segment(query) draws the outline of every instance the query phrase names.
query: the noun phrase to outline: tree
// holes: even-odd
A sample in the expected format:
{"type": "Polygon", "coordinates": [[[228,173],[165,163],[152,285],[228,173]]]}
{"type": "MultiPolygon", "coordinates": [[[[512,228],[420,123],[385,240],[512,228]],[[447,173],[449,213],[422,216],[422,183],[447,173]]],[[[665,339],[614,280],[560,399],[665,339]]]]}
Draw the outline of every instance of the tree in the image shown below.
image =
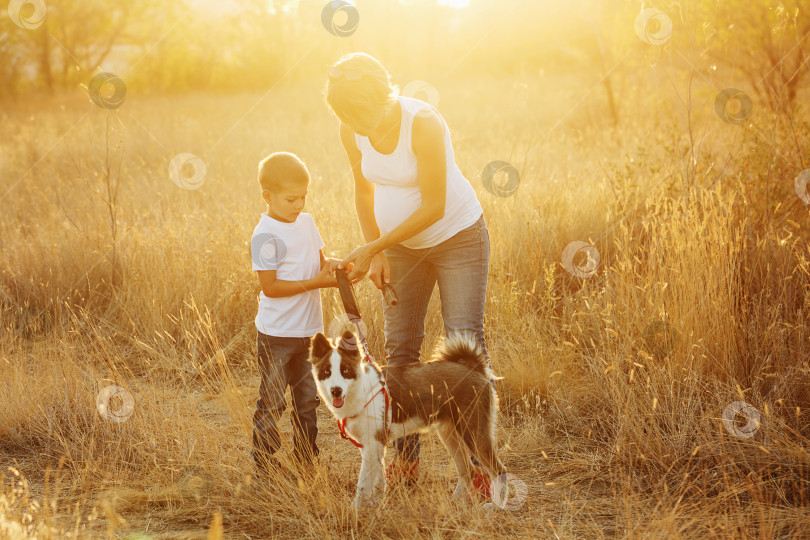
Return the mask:
{"type": "Polygon", "coordinates": [[[705,21],[705,43],[712,58],[725,65],[743,72],[759,98],[773,111],[779,111],[782,105],[791,106],[795,102],[800,81],[807,76],[810,69],[810,40],[805,39],[810,35],[810,0],[784,0],[766,3],[747,0],[702,0],[699,5],[699,17],[705,21]]]}

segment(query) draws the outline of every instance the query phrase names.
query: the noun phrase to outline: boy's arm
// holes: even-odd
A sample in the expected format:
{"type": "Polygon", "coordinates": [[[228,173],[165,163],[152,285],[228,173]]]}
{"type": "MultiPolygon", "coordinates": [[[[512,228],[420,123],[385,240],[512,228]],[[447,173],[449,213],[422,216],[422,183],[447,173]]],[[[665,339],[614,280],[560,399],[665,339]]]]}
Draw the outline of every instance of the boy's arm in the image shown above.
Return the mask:
{"type": "Polygon", "coordinates": [[[297,281],[280,280],[276,278],[276,270],[264,270],[256,272],[258,276],[262,292],[268,297],[288,297],[321,287],[317,282],[317,278],[297,281]]]}
{"type": "Polygon", "coordinates": [[[327,258],[324,254],[322,248],[320,251],[320,267],[322,272],[325,268],[329,268],[328,273],[330,276],[334,276],[334,271],[340,261],[339,259],[331,258],[327,258]]]}
{"type": "Polygon", "coordinates": [[[337,286],[337,281],[333,274],[333,270],[337,263],[331,263],[332,259],[326,260],[321,251],[321,269],[318,275],[311,279],[295,281],[276,279],[276,270],[267,270],[257,271],[262,291],[268,297],[288,297],[315,289],[327,287],[337,286]]]}

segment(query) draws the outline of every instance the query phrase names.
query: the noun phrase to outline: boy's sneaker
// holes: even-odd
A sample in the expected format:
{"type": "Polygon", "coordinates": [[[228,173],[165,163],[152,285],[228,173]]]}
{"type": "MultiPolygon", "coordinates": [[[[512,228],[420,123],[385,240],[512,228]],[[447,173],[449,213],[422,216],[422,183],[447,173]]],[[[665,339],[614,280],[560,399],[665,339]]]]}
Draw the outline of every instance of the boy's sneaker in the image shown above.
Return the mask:
{"type": "Polygon", "coordinates": [[[294,473],[287,468],[283,466],[277,457],[272,455],[267,457],[261,465],[257,463],[254,469],[254,478],[255,487],[261,489],[268,488],[271,478],[276,482],[279,478],[283,478],[294,484],[298,483],[294,473]]]}
{"type": "Polygon", "coordinates": [[[319,458],[310,459],[308,458],[300,459],[295,456],[293,460],[298,478],[306,482],[314,479],[317,473],[317,469],[316,465],[319,458]]]}
{"type": "Polygon", "coordinates": [[[415,485],[418,479],[419,473],[419,461],[413,461],[396,459],[388,465],[386,472],[386,481],[391,486],[402,484],[409,486],[415,485]]]}
{"type": "Polygon", "coordinates": [[[471,482],[472,488],[472,495],[480,500],[490,501],[491,497],[491,481],[490,476],[484,468],[479,466],[477,466],[472,468],[471,482]]]}

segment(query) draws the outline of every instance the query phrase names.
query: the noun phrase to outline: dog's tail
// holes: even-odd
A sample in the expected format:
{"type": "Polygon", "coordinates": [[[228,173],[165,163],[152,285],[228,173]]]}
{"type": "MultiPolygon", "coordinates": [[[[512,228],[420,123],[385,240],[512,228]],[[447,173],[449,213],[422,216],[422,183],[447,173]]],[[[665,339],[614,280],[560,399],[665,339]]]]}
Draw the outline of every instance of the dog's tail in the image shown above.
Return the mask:
{"type": "Polygon", "coordinates": [[[447,337],[438,347],[434,356],[438,360],[453,362],[464,366],[471,370],[476,371],[484,375],[490,379],[502,379],[502,377],[498,377],[493,374],[488,358],[483,348],[478,342],[473,334],[469,332],[456,332],[447,337]]]}

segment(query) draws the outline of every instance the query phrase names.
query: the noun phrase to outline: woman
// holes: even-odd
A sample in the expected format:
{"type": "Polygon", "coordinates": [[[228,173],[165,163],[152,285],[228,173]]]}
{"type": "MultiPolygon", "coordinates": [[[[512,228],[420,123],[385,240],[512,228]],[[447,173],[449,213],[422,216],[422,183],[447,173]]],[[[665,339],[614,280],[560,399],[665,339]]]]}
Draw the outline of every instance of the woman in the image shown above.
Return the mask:
{"type": "MultiPolygon", "coordinates": [[[[376,59],[364,53],[354,53],[343,57],[330,68],[326,94],[327,104],[340,121],[340,138],[350,162],[354,178],[355,207],[366,243],[341,261],[344,266],[354,263],[348,277],[358,280],[367,273],[378,289],[388,282],[396,289],[400,301],[394,306],[384,305],[385,347],[388,366],[419,361],[424,333],[424,321],[434,286],[438,283],[445,334],[461,331],[472,331],[485,351],[483,320],[489,256],[489,238],[481,206],[471,185],[456,165],[449,131],[438,111],[423,101],[398,95],[384,66],[376,59]]],[[[388,480],[412,483],[418,478],[419,436],[413,435],[396,441],[397,458],[388,469],[388,480]]],[[[488,476],[474,459],[473,485],[483,493],[488,493],[488,476]]]]}

